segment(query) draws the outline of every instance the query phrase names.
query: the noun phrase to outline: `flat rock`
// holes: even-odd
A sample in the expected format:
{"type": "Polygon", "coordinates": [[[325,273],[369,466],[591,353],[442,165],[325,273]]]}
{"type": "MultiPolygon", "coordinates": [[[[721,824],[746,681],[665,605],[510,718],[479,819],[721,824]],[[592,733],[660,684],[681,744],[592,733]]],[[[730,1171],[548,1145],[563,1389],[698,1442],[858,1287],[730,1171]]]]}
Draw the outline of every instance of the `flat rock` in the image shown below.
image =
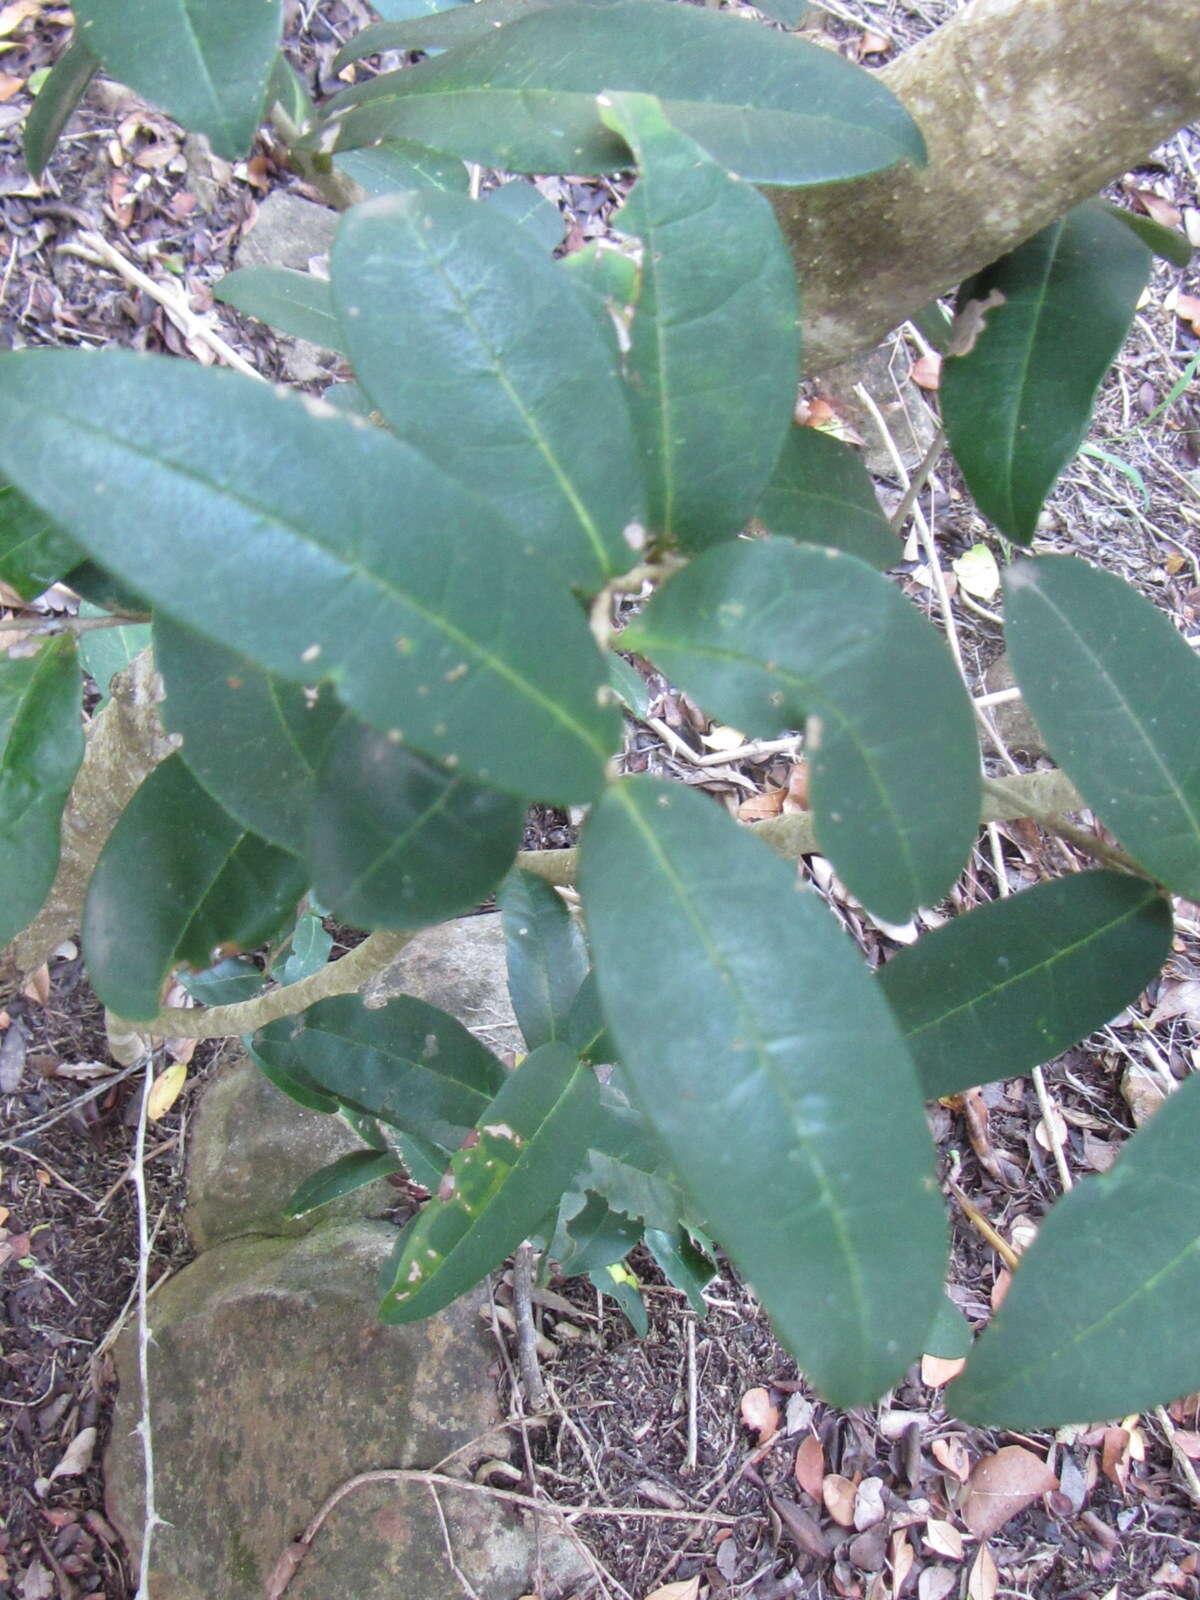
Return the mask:
{"type": "MultiPolygon", "coordinates": [[[[451,1470],[468,1475],[476,1459],[507,1454],[507,1439],[492,1432],[497,1420],[491,1349],[479,1318],[480,1296],[467,1297],[436,1317],[411,1325],[387,1328],[376,1319],[376,1278],[396,1235],[387,1225],[361,1221],[321,1227],[300,1240],[242,1238],[214,1246],[168,1281],[151,1302],[150,1374],[157,1514],[167,1521],[154,1532],[151,1591],[155,1600],[259,1600],[280,1556],[334,1490],[356,1474],[384,1468],[433,1467],[458,1450],[451,1470]]],[[[290,1600],[437,1600],[458,1592],[434,1502],[424,1485],[375,1483],[352,1490],[328,1517],[287,1591],[290,1600]]],[[[482,1600],[514,1600],[533,1588],[536,1541],[524,1513],[481,1493],[439,1490],[453,1558],[482,1600]]],[[[120,1391],[106,1465],[109,1515],[128,1542],[136,1567],[144,1513],[135,1329],[126,1329],[115,1349],[120,1391]]],[[[542,1546],[547,1598],[565,1593],[589,1571],[577,1546],[543,1526],[542,1546]]]]}
{"type": "MultiPolygon", "coordinates": [[[[1000,737],[1008,749],[1035,758],[1048,755],[1044,739],[1024,699],[1016,699],[986,708],[1000,737]]],[[[987,669],[984,676],[984,688],[989,694],[1017,687],[1007,652],[1003,652],[987,669]]]]}
{"type": "Polygon", "coordinates": [[[362,1146],[362,1141],[339,1117],[305,1109],[275,1088],[241,1050],[237,1048],[206,1087],[194,1118],[188,1156],[186,1225],[198,1251],[223,1241],[250,1234],[297,1237],[326,1222],[353,1218],[384,1210],[391,1197],[384,1179],[296,1220],[285,1216],[285,1206],[299,1183],[321,1167],[362,1146]]]}
{"type": "MultiPolygon", "coordinates": [[[[340,214],[284,191],[273,191],[260,205],[252,228],[246,233],[237,250],[234,264],[239,268],[273,266],[308,272],[316,266],[328,277],[328,260],[340,214]]],[[[341,361],[337,354],[304,340],[277,333],[286,376],[298,384],[328,381],[341,361]]]]}

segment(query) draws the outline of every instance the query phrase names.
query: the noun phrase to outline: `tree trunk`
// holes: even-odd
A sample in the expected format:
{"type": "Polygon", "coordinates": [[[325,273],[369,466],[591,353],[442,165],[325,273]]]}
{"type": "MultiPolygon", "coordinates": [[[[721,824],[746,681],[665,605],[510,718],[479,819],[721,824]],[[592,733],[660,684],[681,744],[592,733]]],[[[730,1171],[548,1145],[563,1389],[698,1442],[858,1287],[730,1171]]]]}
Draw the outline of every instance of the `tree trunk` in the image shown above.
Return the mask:
{"type": "Polygon", "coordinates": [[[805,371],[817,372],[880,340],[890,329],[1136,164],[1200,111],[1200,3],[1190,0],[976,0],[880,74],[919,123],[929,148],[929,164],[918,173],[907,165],[856,183],[819,190],[769,191],[796,261],[804,296],[805,371]]]}

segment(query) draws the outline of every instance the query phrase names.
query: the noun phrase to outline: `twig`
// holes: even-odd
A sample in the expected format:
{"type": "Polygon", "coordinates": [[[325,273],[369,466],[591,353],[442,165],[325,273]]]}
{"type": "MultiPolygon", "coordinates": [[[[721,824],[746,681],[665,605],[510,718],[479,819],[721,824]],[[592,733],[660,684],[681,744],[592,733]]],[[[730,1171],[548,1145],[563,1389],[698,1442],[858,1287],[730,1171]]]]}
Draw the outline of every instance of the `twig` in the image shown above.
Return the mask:
{"type": "Polygon", "coordinates": [[[145,293],[161,305],[185,338],[202,342],[224,363],[244,375],[260,381],[266,381],[258,371],[188,306],[185,290],[173,283],[161,283],[149,277],[125,257],[99,233],[82,229],[78,234],[76,244],[67,243],[59,247],[61,252],[78,256],[108,267],[128,283],[145,293]]]}
{"type": "MultiPolygon", "coordinates": [[[[1083,853],[1125,871],[1144,877],[1144,873],[1139,864],[1118,848],[1106,844],[1084,829],[1071,824],[1055,810],[1049,810],[1038,805],[1035,800],[1030,799],[1021,811],[1011,813],[1010,816],[1025,816],[1036,822],[1047,831],[1072,844],[1083,853]]],[[[1018,791],[1012,780],[985,777],[983,781],[984,794],[1004,804],[1010,804],[1018,791]]],[[[1077,806],[1070,809],[1081,808],[1084,802],[1080,799],[1077,806]]]]}
{"type": "Polygon", "coordinates": [[[153,1054],[147,1050],[144,1060],[143,1085],[135,1142],[134,1173],[138,1227],[137,1313],[138,1363],[141,1415],[136,1429],[142,1440],[144,1479],[144,1526],[140,1552],[137,1600],[151,1600],[149,1584],[152,1542],[156,1526],[165,1525],[156,1510],[152,1429],[150,1409],[149,1358],[150,1333],[147,1300],[150,1242],[144,1160],[149,1101],[154,1079],[153,1054]]]}
{"type": "Polygon", "coordinates": [[[514,1255],[513,1284],[518,1360],[526,1406],[535,1411],[541,1411],[546,1403],[546,1392],[539,1366],[537,1351],[537,1331],[534,1324],[531,1294],[533,1271],[533,1246],[524,1241],[514,1255]]]}
{"type": "Polygon", "coordinates": [[[953,1180],[947,1180],[951,1192],[968,1220],[999,1255],[1010,1269],[1015,1269],[1018,1264],[1018,1255],[992,1224],[965,1194],[953,1180]]]}
{"type": "Polygon", "coordinates": [[[705,755],[693,754],[689,757],[691,764],[700,767],[716,766],[741,761],[759,760],[763,757],[784,753],[796,754],[801,736],[796,734],[789,737],[750,742],[733,749],[724,751],[713,751],[705,755]]]}
{"type": "MultiPolygon", "coordinates": [[[[110,1187],[102,1198],[96,1205],[97,1212],[102,1214],[120,1190],[135,1174],[136,1162],[130,1162],[121,1175],[110,1187]]],[[[148,1162],[176,1147],[179,1143],[180,1134],[175,1134],[157,1145],[145,1155],[145,1161],[148,1162]]]]}
{"type": "Polygon", "coordinates": [[[686,1345],[687,1361],[686,1374],[687,1396],[687,1420],[686,1449],[682,1470],[689,1472],[696,1470],[698,1458],[698,1393],[695,1330],[695,1322],[690,1316],[686,1323],[686,1345]]]}
{"type": "Polygon", "coordinates": [[[447,1561],[451,1571],[459,1583],[468,1600],[479,1600],[478,1595],[456,1562],[448,1526],[436,1488],[431,1484],[427,1484],[428,1491],[432,1499],[442,1535],[447,1561]]]}
{"type": "Polygon", "coordinates": [[[106,1078],[92,1088],[75,1097],[54,1111],[15,1126],[9,1131],[20,1138],[27,1138],[46,1129],[69,1115],[83,1105],[106,1093],[113,1086],[140,1070],[140,1063],[134,1063],[106,1078]]]}
{"type": "Polygon", "coordinates": [[[39,614],[35,616],[21,616],[0,621],[0,632],[13,632],[20,631],[31,636],[53,633],[68,633],[77,634],[117,626],[142,625],[148,620],[145,616],[107,615],[100,617],[81,617],[62,614],[39,614]]]}
{"type": "Polygon", "coordinates": [[[1194,1502],[1200,1507],[1200,1479],[1192,1462],[1179,1444],[1173,1422],[1164,1407],[1160,1405],[1155,1408],[1155,1415],[1171,1449],[1172,1454],[1186,1485],[1187,1491],[1194,1502]]]}
{"type": "Polygon", "coordinates": [[[945,446],[946,438],[944,429],[939,425],[928,449],[906,489],[902,498],[890,519],[890,525],[893,532],[899,534],[908,517],[912,512],[917,499],[927,482],[945,446]]]}
{"type": "Polygon", "coordinates": [[[89,1196],[56,1171],[50,1164],[34,1151],[22,1145],[5,1140],[0,1142],[0,1150],[6,1150],[23,1156],[45,1170],[58,1184],[84,1201],[96,1211],[101,1207],[89,1196]]]}

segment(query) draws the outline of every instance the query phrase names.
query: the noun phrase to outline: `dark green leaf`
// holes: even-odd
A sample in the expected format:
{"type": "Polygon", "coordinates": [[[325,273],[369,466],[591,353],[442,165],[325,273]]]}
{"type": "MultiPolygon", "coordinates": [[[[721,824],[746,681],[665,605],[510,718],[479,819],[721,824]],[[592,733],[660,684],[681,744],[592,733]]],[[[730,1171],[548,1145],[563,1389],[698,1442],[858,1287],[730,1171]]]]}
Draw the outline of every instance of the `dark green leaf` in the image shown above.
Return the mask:
{"type": "Polygon", "coordinates": [[[607,672],[609,683],[621,701],[635,718],[643,720],[648,716],[651,698],[650,691],[646,681],[633,665],[615,653],[610,653],[606,658],[607,672]]]}
{"type": "Polygon", "coordinates": [[[1095,870],[1043,884],[959,916],[888,959],[878,978],[903,1033],[928,1099],[956,1093],[974,1085],[1025,1073],[1060,1054],[1136,1000],[1169,955],[1172,923],[1169,904],[1145,881],[1112,872],[1095,870]]]}
{"type": "Polygon", "coordinates": [[[0,469],[121,577],[145,590],[158,608],[290,682],[335,682],[339,699],[365,720],[437,759],[455,761],[483,782],[560,804],[587,801],[598,789],[620,723],[615,709],[596,704],[604,668],[577,602],[541,570],[510,525],[409,446],[308,396],[296,397],[232,373],[118,352],[82,353],[38,350],[0,356],[0,469]],[[515,620],[536,615],[536,630],[515,620]]]}
{"type": "Polygon", "coordinates": [[[66,572],[62,581],[83,599],[110,613],[151,620],[151,605],[140,594],[95,562],[83,560],[66,572]]]}
{"type": "Polygon", "coordinates": [[[978,753],[970,705],[949,653],[936,633],[892,584],[851,556],[777,540],[729,545],[705,553],[666,584],[622,635],[622,643],[648,657],[708,710],[754,737],[769,737],[809,722],[807,743],[817,841],[846,884],[869,908],[892,922],[903,922],[917,906],[933,904],[950,889],[972,846],[980,809],[978,753]]]}
{"type": "Polygon", "coordinates": [[[767,0],[764,4],[756,5],[755,9],[759,10],[765,16],[790,28],[797,28],[811,10],[809,0],[767,0]]]}
{"type": "Polygon", "coordinates": [[[527,232],[489,206],[429,189],[368,202],[346,214],[333,250],[334,300],[359,381],[401,437],[498,506],[522,531],[526,549],[571,584],[594,589],[632,560],[624,529],[643,516],[643,495],[629,415],[609,351],[587,306],[527,232]]]}
{"type": "Polygon", "coordinates": [[[963,286],[959,295],[960,335],[969,350],[945,358],[939,388],[950,447],[980,508],[1009,538],[1031,541],[1046,495],[1083,440],[1098,387],[1125,336],[1150,271],[1150,256],[1141,242],[1097,201],[1074,209],[963,286]]]}
{"type": "MultiPolygon", "coordinates": [[[[100,706],[107,702],[112,678],[129,666],[135,657],[152,644],[152,630],[148,624],[126,624],[86,631],[79,636],[78,646],[81,663],[100,691],[100,706]]],[[[83,618],[105,616],[103,609],[85,601],[79,607],[79,615],[83,618]]]]}
{"type": "Polygon", "coordinates": [[[486,1110],[505,1079],[501,1065],[455,1018],[410,996],[398,997],[379,1009],[367,1009],[356,995],[321,1000],[297,1017],[287,1017],[266,1026],[253,1037],[253,1048],[260,1063],[265,1063],[359,1111],[446,1148],[453,1148],[486,1110]]]}
{"type": "Polygon", "coordinates": [[[1118,205],[1106,204],[1106,209],[1132,231],[1149,250],[1171,265],[1181,269],[1189,266],[1194,252],[1191,244],[1187,237],[1176,230],[1159,223],[1148,216],[1130,211],[1118,205]]]}
{"type": "Polygon", "coordinates": [[[565,1039],[579,1055],[595,1063],[612,1064],[616,1058],[616,1048],[600,1006],[598,990],[594,972],[589,971],[585,976],[572,1003],[566,1026],[565,1039]]]}
{"type": "Polygon", "coordinates": [[[149,775],[117,822],[101,854],[88,891],[82,930],[83,949],[93,987],[106,1005],[120,1016],[136,1021],[155,1016],[166,975],[176,963],[207,970],[222,946],[251,948],[277,931],[305,889],[304,871],[297,859],[248,831],[206,793],[178,755],[172,755],[149,775]]]}
{"type": "Polygon", "coordinates": [[[958,1360],[967,1357],[972,1347],[973,1337],[971,1328],[958,1306],[944,1292],[924,1342],[923,1353],[946,1360],[958,1360]]]}
{"type": "Polygon", "coordinates": [[[636,1282],[631,1280],[632,1275],[617,1264],[599,1271],[588,1273],[589,1280],[597,1290],[614,1298],[625,1314],[638,1337],[645,1338],[649,1331],[648,1313],[636,1282]]]}
{"type": "Polygon", "coordinates": [[[492,205],[511,220],[524,227],[545,251],[553,251],[562,241],[567,222],[558,206],[541,194],[534,186],[519,179],[515,179],[487,192],[483,197],[484,203],[492,205]]]}
{"type": "Polygon", "coordinates": [[[597,1103],[598,1084],[592,1071],[561,1044],[551,1043],[530,1054],[518,1069],[509,1075],[477,1126],[477,1142],[454,1153],[440,1198],[432,1199],[400,1238],[379,1314],[388,1324],[417,1320],[452,1302],[500,1264],[555,1206],[571,1179],[587,1142],[587,1131],[597,1103]]]}
{"type": "Polygon", "coordinates": [[[268,83],[264,106],[264,110],[269,114],[275,103],[279,105],[297,130],[304,131],[310,124],[316,109],[304,80],[281,51],[277,56],[268,83]]]}
{"type": "Polygon", "coordinates": [[[453,7],[464,2],[464,0],[372,0],[373,9],[383,18],[389,21],[437,14],[443,12],[448,6],[453,7]]]}
{"type": "Polygon", "coordinates": [[[31,599],[41,594],[79,562],[82,553],[78,545],[12,485],[0,483],[0,579],[24,599],[31,599]]]}
{"type": "Polygon", "coordinates": [[[250,999],[261,991],[265,983],[265,974],[247,957],[228,957],[202,972],[182,974],[180,981],[189,994],[206,1006],[234,1004],[250,999]]]}
{"type": "Polygon", "coordinates": [[[755,514],[769,532],[801,542],[829,547],[854,556],[881,571],[901,561],[903,549],[880,506],[870,476],[853,448],[813,428],[792,426],[755,514]]]}
{"type": "Polygon", "coordinates": [[[81,39],[75,36],[45,78],[26,119],[23,137],[24,154],[30,175],[36,183],[40,181],[66,123],[82,99],[100,64],[96,56],[81,39]]]}
{"type": "Polygon", "coordinates": [[[404,1161],[405,1167],[411,1179],[431,1193],[435,1192],[446,1167],[448,1153],[432,1141],[398,1130],[393,1130],[394,1142],[404,1161]]]}
{"type": "Polygon", "coordinates": [[[497,895],[504,930],[510,996],[527,1048],[532,1050],[552,1040],[568,1038],[571,1044],[569,1018],[589,965],[583,939],[563,899],[552,886],[522,869],[513,869],[497,895]]]}
{"type": "Polygon", "coordinates": [[[231,162],[247,156],[263,112],[266,93],[279,51],[283,0],[194,0],[162,0],[158,3],[131,4],[129,0],[77,0],[74,9],[80,37],[101,60],[107,72],[168,113],[188,129],[208,135],[215,154],[231,162]]]}
{"type": "Polygon", "coordinates": [[[276,330],[341,354],[344,347],[343,335],[333,308],[329,282],[313,274],[283,267],[261,266],[241,268],[229,273],[215,285],[214,294],[216,299],[264,322],[276,330]]]}
{"type": "Polygon", "coordinates": [[[558,1258],[561,1275],[568,1278],[592,1273],[624,1259],[641,1240],[642,1230],[638,1223],[614,1210],[598,1195],[588,1194],[583,1208],[566,1223],[564,1228],[566,1251],[558,1258]]]}
{"type": "Polygon", "coordinates": [[[403,1169],[404,1164],[399,1157],[391,1153],[368,1149],[349,1153],[309,1176],[297,1188],[286,1205],[284,1215],[298,1218],[355,1191],[376,1180],[403,1169]]]}
{"type": "Polygon", "coordinates": [[[320,917],[310,911],[300,916],[283,952],[276,959],[271,968],[271,976],[284,986],[297,983],[323,969],[327,964],[332,950],[333,940],[320,917]]]}
{"type": "Polygon", "coordinates": [[[521,846],[525,807],[519,799],[478,784],[398,745],[354,719],[345,719],[330,743],[317,782],[309,826],[307,856],[317,894],[341,920],[360,928],[416,929],[468,911],[494,890],[521,846]]]}
{"type": "Polygon", "coordinates": [[[161,713],[167,729],[183,738],[183,757],[193,774],[224,809],[270,842],[299,855],[315,791],[315,773],[345,713],[328,687],[317,697],[268,673],[243,656],[159,614],[154,623],[156,661],[167,694],[161,713]]]}
{"type": "MultiPolygon", "coordinates": [[[[924,144],[914,122],[880,81],[831,52],[804,40],[711,9],[629,0],[619,4],[537,10],[427,63],[375,78],[336,96],[326,109],[327,128],[335,128],[341,149],[392,137],[410,138],[510,172],[579,173],[612,171],[629,165],[627,146],[601,123],[596,96],[613,91],[651,93],[661,98],[668,120],[723,166],[754,183],[798,186],[827,183],[884,169],[903,159],[924,161],[924,144]]],[[[480,23],[464,8],[457,15],[480,23]]]]}
{"type": "Polygon", "coordinates": [[[375,197],[416,188],[430,187],[466,194],[469,184],[469,176],[463,161],[428,149],[420,144],[396,140],[345,152],[334,159],[335,167],[359,184],[370,196],[375,197]]]}
{"type": "Polygon", "coordinates": [[[1084,1179],[1054,1206],[1015,1273],[1010,1290],[948,1398],[952,1414],[985,1426],[1049,1428],[1147,1410],[1200,1388],[1200,1162],[1200,1074],[1193,1074],[1132,1138],[1109,1173],[1084,1179]]]}
{"type": "Polygon", "coordinates": [[[625,365],[631,407],[647,483],[649,527],[654,537],[696,550],[736,535],[751,514],[776,461],[793,412],[800,355],[796,277],[792,259],[767,199],[706,156],[695,142],[669,125],[658,102],[646,95],[606,94],[604,120],[630,145],[640,178],[613,223],[620,232],[642,239],[644,251],[640,291],[625,365]]]}
{"type": "Polygon", "coordinates": [[[0,947],[6,944],[37,915],[53,883],[60,855],[60,818],[83,754],[81,677],[72,640],[63,636],[42,646],[35,657],[19,660],[0,658],[0,858],[3,862],[3,894],[0,898],[0,947]]]}
{"type": "MultiPolygon", "coordinates": [[[[334,68],[339,71],[348,64],[368,56],[394,50],[433,51],[446,49],[488,36],[498,27],[558,4],[563,0],[475,0],[474,4],[463,4],[428,15],[416,13],[370,25],[353,36],[335,57],[334,68]]],[[[581,4],[612,4],[617,0],[574,0],[581,4]]]]}
{"type": "Polygon", "coordinates": [[[294,1060],[290,1062],[288,1071],[268,1056],[261,1056],[255,1047],[254,1037],[247,1035],[242,1040],[251,1059],[267,1079],[279,1090],[301,1106],[326,1114],[337,1114],[341,1108],[338,1099],[322,1090],[305,1075],[294,1060]]]}
{"type": "Polygon", "coordinates": [[[794,871],[704,797],[680,785],[637,778],[608,790],[587,825],[581,851],[581,886],[601,994],[639,1104],[714,1234],[748,1275],[784,1344],[829,1400],[843,1407],[867,1403],[899,1378],[921,1347],[944,1282],[945,1228],[916,1076],[895,1023],[856,951],[817,896],[799,892],[794,871]]]}
{"type": "Polygon", "coordinates": [[[701,1318],[707,1316],[708,1308],[703,1296],[703,1291],[717,1274],[716,1264],[692,1241],[684,1229],[678,1228],[671,1233],[647,1228],[644,1242],[660,1268],[671,1283],[685,1294],[693,1311],[701,1318]]]}
{"type": "Polygon", "coordinates": [[[1073,557],[1044,557],[1012,567],[1006,581],[1006,632],[1014,674],[1051,752],[1091,807],[1141,865],[1178,894],[1200,901],[1200,761],[1197,757],[1200,722],[1200,660],[1163,614],[1124,582],[1073,557]]]}
{"type": "Polygon", "coordinates": [[[618,365],[622,359],[622,347],[627,345],[633,309],[640,291],[641,271],[639,264],[612,240],[592,241],[581,249],[558,259],[558,264],[591,307],[606,343],[612,350],[618,365]]]}

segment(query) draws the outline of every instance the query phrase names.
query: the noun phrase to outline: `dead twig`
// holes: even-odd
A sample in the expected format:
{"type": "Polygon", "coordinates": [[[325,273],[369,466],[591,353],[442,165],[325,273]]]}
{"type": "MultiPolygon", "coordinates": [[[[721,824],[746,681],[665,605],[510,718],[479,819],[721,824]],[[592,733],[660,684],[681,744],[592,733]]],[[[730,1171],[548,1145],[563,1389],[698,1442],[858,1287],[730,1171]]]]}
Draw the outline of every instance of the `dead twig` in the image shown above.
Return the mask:
{"type": "Polygon", "coordinates": [[[537,1330],[534,1323],[531,1294],[533,1274],[533,1247],[526,1241],[517,1248],[514,1259],[513,1276],[514,1312],[516,1327],[518,1360],[525,1405],[534,1411],[542,1411],[546,1401],[546,1391],[539,1366],[537,1350],[537,1330]]]}

